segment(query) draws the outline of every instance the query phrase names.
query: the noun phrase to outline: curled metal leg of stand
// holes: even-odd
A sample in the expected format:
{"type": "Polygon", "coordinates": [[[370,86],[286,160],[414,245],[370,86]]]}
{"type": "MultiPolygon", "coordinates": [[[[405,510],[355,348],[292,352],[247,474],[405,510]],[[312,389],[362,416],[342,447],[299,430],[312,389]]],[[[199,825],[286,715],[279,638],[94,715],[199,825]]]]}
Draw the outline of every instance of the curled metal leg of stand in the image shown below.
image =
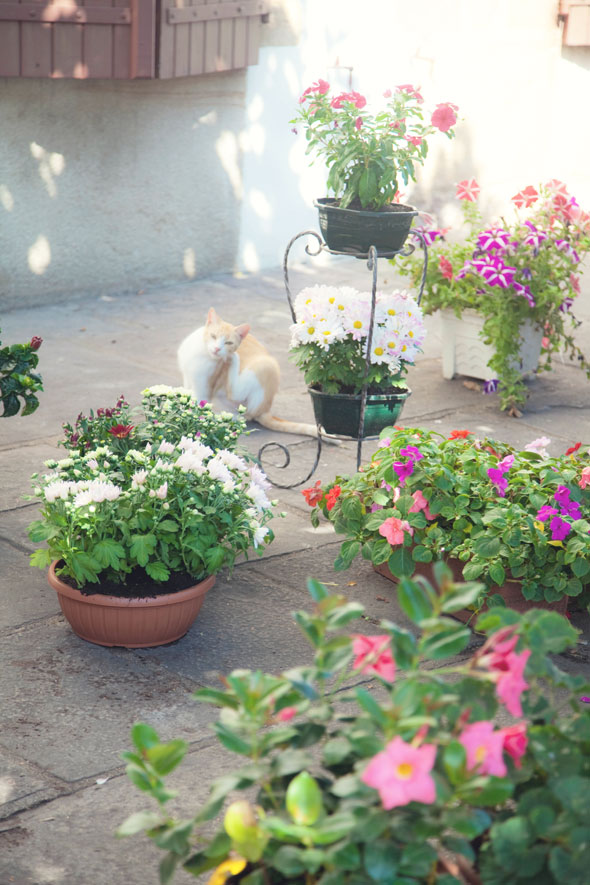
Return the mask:
{"type": "Polygon", "coordinates": [[[283,266],[284,282],[286,290],[288,302],[293,322],[296,322],[289,283],[288,266],[288,260],[290,251],[295,242],[302,237],[311,236],[317,241],[315,250],[310,247],[308,243],[305,248],[306,253],[312,256],[318,255],[322,250],[323,242],[321,236],[315,231],[311,230],[307,230],[299,233],[290,240],[285,251],[283,262],[283,266]]]}
{"type": "Polygon", "coordinates": [[[322,445],[321,435],[317,436],[317,449],[314,463],[308,474],[303,478],[290,484],[281,484],[271,479],[262,462],[264,451],[271,448],[279,449],[284,453],[285,459],[283,464],[276,465],[277,469],[285,469],[289,466],[291,459],[291,454],[287,446],[275,441],[268,442],[260,448],[257,457],[260,466],[264,471],[268,479],[275,488],[286,489],[296,488],[309,480],[315,472],[318,466],[320,458],[322,445]]]}

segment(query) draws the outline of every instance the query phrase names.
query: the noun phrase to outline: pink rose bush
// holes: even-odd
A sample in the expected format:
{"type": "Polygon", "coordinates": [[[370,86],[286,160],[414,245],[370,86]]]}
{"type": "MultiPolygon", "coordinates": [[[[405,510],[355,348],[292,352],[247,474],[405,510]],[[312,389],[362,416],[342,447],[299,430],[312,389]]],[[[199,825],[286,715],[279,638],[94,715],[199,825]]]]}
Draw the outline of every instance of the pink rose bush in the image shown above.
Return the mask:
{"type": "Polygon", "coordinates": [[[438,103],[426,123],[422,94],[410,84],[403,84],[384,91],[385,106],[371,113],[366,97],[357,91],[331,94],[329,83],[320,79],[304,90],[299,99],[297,115],[291,122],[295,133],[303,129],[307,143],[307,151],[323,161],[328,169],[327,187],[339,201],[340,208],[378,209],[396,200],[400,187],[416,177],[416,166],[424,164],[428,151],[428,139],[439,131],[452,139],[457,121],[458,106],[450,102],[438,103]]]}
{"type": "MultiPolygon", "coordinates": [[[[580,276],[583,271],[583,259],[590,249],[590,215],[569,192],[565,184],[554,179],[537,187],[528,185],[512,197],[513,213],[502,212],[502,218],[491,222],[483,217],[478,204],[480,189],[476,179],[463,179],[457,186],[456,196],[461,202],[465,221],[463,229],[454,236],[437,224],[433,216],[424,214],[420,231],[431,245],[423,303],[426,315],[445,308],[451,309],[460,317],[465,309],[476,310],[484,320],[482,336],[495,350],[488,364],[490,373],[483,392],[499,392],[501,407],[516,413],[525,405],[527,392],[520,369],[520,342],[525,322],[543,333],[541,370],[550,370],[554,353],[565,351],[572,362],[584,369],[590,379],[590,365],[573,337],[577,323],[573,310],[580,291],[580,276]]],[[[423,264],[417,256],[397,257],[396,269],[410,277],[413,287],[419,287],[423,264]]]]}
{"type": "Polygon", "coordinates": [[[222,708],[214,728],[223,747],[238,755],[241,767],[214,780],[207,803],[188,820],[177,821],[162,809],[168,795],[163,775],[176,766],[189,745],[179,740],[163,744],[151,727],[139,723],[133,730],[134,752],[126,754],[129,778],[157,801],[161,811],[135,814],[118,829],[121,836],[144,830],[166,853],[168,868],[180,867],[194,875],[210,871],[209,885],[223,881],[230,871],[235,882],[300,885],[352,885],[396,881],[427,885],[464,881],[489,885],[536,880],[553,885],[585,882],[589,862],[586,849],[590,707],[585,705],[590,687],[584,677],[569,675],[559,668],[559,653],[576,642],[576,631],[557,613],[533,609],[522,616],[504,607],[495,607],[478,619],[479,643],[451,613],[477,597],[477,584],[452,585],[449,572],[439,565],[436,583],[405,581],[397,590],[397,604],[411,630],[389,619],[378,624],[379,633],[356,633],[348,626],[364,614],[363,607],[309,580],[313,610],[296,612],[295,620],[312,647],[313,659],[278,676],[240,669],[227,676],[221,688],[197,690],[196,699],[222,708]],[[462,871],[462,879],[450,877],[440,862],[443,855],[462,871]],[[222,815],[223,824],[216,833],[200,825],[222,815]]]}

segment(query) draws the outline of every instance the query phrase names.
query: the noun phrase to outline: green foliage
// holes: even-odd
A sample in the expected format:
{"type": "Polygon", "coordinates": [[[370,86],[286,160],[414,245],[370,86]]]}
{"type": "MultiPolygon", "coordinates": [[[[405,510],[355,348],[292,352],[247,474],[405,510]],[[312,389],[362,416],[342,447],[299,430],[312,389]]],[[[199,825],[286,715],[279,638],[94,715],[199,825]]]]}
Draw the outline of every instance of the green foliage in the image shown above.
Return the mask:
{"type": "Polygon", "coordinates": [[[17,415],[22,408],[22,416],[29,415],[37,409],[39,402],[36,392],[43,390],[42,379],[40,375],[34,371],[38,364],[38,356],[36,352],[43,340],[35,336],[29,343],[1,346],[0,340],[0,417],[11,417],[17,415]]]}
{"type": "Polygon", "coordinates": [[[109,579],[122,583],[133,570],[142,568],[153,581],[164,584],[173,572],[187,574],[198,580],[232,566],[238,554],[260,549],[274,537],[267,525],[273,510],[265,492],[267,481],[257,466],[235,451],[240,430],[246,426],[244,420],[225,413],[218,415],[206,404],[200,407],[186,390],[161,387],[144,390],[144,421],[134,425],[120,423],[131,419],[122,396],[113,410],[98,409],[95,418],[79,417],[75,429],[67,425],[64,446],[70,450],[70,457],[46,462],[49,473],[33,477],[35,496],[41,500],[41,516],[29,527],[30,539],[47,544],[47,550],[35,550],[30,563],[45,569],[51,560],[59,561],[58,574],[74,578],[79,587],[109,579]]]}
{"type": "Polygon", "coordinates": [[[427,154],[427,138],[438,130],[444,131],[448,138],[455,136],[452,127],[457,120],[451,105],[445,105],[449,118],[443,123],[434,115],[431,123],[425,123],[421,96],[411,87],[398,87],[387,99],[386,108],[372,115],[367,111],[365,98],[356,92],[330,96],[328,83],[321,81],[304,92],[300,100],[297,116],[290,122],[303,127],[308,145],[306,153],[313,153],[324,162],[328,170],[327,187],[339,199],[341,208],[377,209],[395,200],[398,190],[411,179],[415,181],[415,166],[424,164],[427,154]]]}
{"type": "MultiPolygon", "coordinates": [[[[486,586],[465,585],[456,607],[480,609],[483,604],[504,604],[497,590],[508,582],[519,581],[525,600],[553,602],[565,596],[581,597],[586,605],[590,594],[590,487],[585,487],[582,472],[588,465],[588,451],[582,448],[561,457],[545,457],[533,452],[519,450],[496,440],[479,440],[467,431],[456,432],[448,439],[435,432],[407,428],[387,429],[371,462],[351,477],[339,477],[316,492],[314,513],[324,515],[344,538],[337,562],[339,568],[347,568],[359,554],[378,567],[386,563],[394,576],[401,580],[402,605],[408,617],[416,617],[404,597],[404,579],[413,576],[423,563],[435,564],[442,558],[453,563],[454,573],[469,582],[480,581],[486,586]],[[564,541],[554,540],[550,519],[538,520],[539,509],[547,505],[561,511],[555,496],[559,488],[568,490],[573,505],[579,505],[581,519],[562,513],[560,517],[570,526],[564,541]],[[515,458],[504,474],[508,484],[502,497],[488,474],[506,458],[515,458]],[[400,543],[392,544],[379,530],[391,518],[406,523],[400,543]],[[414,460],[413,469],[402,485],[394,465],[409,463],[406,446],[417,448],[421,457],[414,460]]],[[[420,605],[423,618],[429,617],[429,600],[423,590],[420,605]]]]}
{"type": "Polygon", "coordinates": [[[577,632],[559,615],[538,610],[501,617],[489,613],[484,644],[459,660],[452,657],[465,648],[464,627],[443,615],[476,598],[478,586],[454,586],[445,567],[437,567],[438,587],[405,579],[399,587],[400,602],[415,625],[415,635],[388,621],[381,624],[383,640],[372,657],[354,642],[358,635],[342,635],[342,624],[362,615],[362,607],[332,595],[317,580],[308,582],[314,609],[298,612],[295,618],[312,645],[313,661],[278,676],[241,670],[224,679],[224,690],[200,689],[195,697],[221,708],[215,731],[225,747],[250,761],[214,782],[206,805],[189,820],[176,820],[162,810],[170,798],[163,772],[176,766],[185,748],[182,742],[161,743],[149,725],[135,725],[132,735],[135,751],[124,755],[131,783],[154,798],[160,810],[134,813],[118,828],[119,837],[143,832],[167,854],[160,868],[160,882],[168,882],[178,867],[195,876],[211,871],[210,885],[228,880],[243,885],[366,885],[451,885],[458,880],[438,866],[440,853],[461,856],[465,865],[476,867],[484,885],[537,881],[546,885],[583,884],[589,861],[587,820],[590,813],[590,711],[576,700],[581,692],[590,691],[584,680],[561,671],[546,655],[574,645],[577,632]],[[390,754],[382,764],[383,783],[374,787],[365,782],[365,770],[400,742],[415,751],[431,747],[434,796],[399,797],[390,807],[383,806],[389,783],[411,777],[390,754]],[[498,671],[491,662],[492,654],[521,656],[529,649],[522,695],[523,710],[535,725],[519,725],[520,747],[510,744],[512,729],[492,726],[503,696],[497,679],[513,666],[509,657],[498,671]],[[503,740],[502,770],[492,772],[467,749],[466,728],[484,721],[503,740]],[[384,679],[380,667],[392,654],[402,678],[384,679]],[[222,828],[213,833],[204,824],[219,814],[231,795],[222,828]],[[569,699],[569,707],[561,713],[551,699],[560,689],[559,708],[569,699]],[[440,669],[422,666],[433,658],[445,662],[440,669]],[[511,636],[513,651],[499,651],[511,636]],[[336,647],[345,654],[330,657],[336,647]]]}
{"type": "MultiPolygon", "coordinates": [[[[516,410],[525,404],[527,392],[519,364],[519,353],[525,320],[543,332],[543,360],[538,371],[549,371],[552,366],[552,355],[563,351],[590,376],[590,365],[574,340],[573,332],[579,324],[571,311],[572,303],[579,294],[580,261],[590,248],[590,227],[588,216],[566,192],[564,184],[559,192],[543,186],[525,203],[535,205],[531,211],[523,215],[515,214],[514,222],[507,222],[504,217],[492,224],[486,224],[475,202],[462,200],[466,230],[459,240],[436,228],[426,233],[434,241],[430,247],[427,274],[422,305],[427,314],[443,308],[452,309],[459,318],[467,309],[476,311],[484,319],[481,339],[493,348],[494,354],[488,363],[491,379],[498,379],[501,408],[516,410]],[[483,258],[500,260],[514,273],[509,284],[504,286],[487,277],[474,260],[483,258]],[[505,245],[499,247],[497,238],[491,241],[484,235],[497,229],[506,234],[505,245]]],[[[414,255],[395,259],[396,270],[410,277],[413,286],[418,287],[422,273],[422,259],[414,255]]]]}

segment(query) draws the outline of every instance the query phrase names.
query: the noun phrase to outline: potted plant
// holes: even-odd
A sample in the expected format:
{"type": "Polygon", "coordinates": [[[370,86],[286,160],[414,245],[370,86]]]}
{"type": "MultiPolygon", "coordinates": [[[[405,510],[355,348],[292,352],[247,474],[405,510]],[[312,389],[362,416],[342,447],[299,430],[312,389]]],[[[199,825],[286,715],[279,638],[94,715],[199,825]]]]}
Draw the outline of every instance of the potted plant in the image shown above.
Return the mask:
{"type": "Polygon", "coordinates": [[[447,438],[432,431],[398,428],[392,433],[385,431],[371,462],[351,477],[339,477],[322,487],[320,482],[302,493],[313,508],[312,521],[315,526],[323,513],[345,539],[334,567],[345,570],[358,554],[373,564],[380,572],[399,579],[444,558],[453,566],[457,577],[481,580],[486,588],[476,607],[481,608],[486,598],[502,595],[513,608],[544,605],[559,606],[565,611],[568,599],[575,596],[588,603],[590,578],[590,462],[587,451],[578,442],[561,457],[547,456],[548,438],[533,441],[523,452],[497,440],[479,440],[467,430],[456,430],[447,438]]]}
{"type": "Polygon", "coordinates": [[[321,79],[304,91],[299,100],[299,110],[292,123],[303,127],[308,145],[307,150],[324,162],[328,170],[327,187],[335,196],[317,200],[322,236],[332,251],[365,254],[372,244],[378,251],[393,252],[402,248],[416,213],[414,208],[396,202],[401,185],[415,179],[415,167],[424,163],[428,150],[427,138],[438,130],[453,138],[457,107],[449,103],[438,104],[428,123],[424,123],[423,99],[419,91],[407,83],[385,92],[386,106],[373,114],[368,111],[366,98],[355,91],[331,96],[329,83],[321,79]]]}
{"type": "Polygon", "coordinates": [[[0,347],[0,404],[2,409],[0,417],[11,417],[17,415],[22,407],[22,416],[29,415],[37,409],[39,403],[36,393],[43,390],[41,376],[35,372],[38,362],[38,356],[37,352],[42,343],[42,338],[34,336],[28,344],[17,344],[0,347]]]}
{"type": "MultiPolygon", "coordinates": [[[[590,248],[590,216],[580,208],[563,183],[554,180],[537,188],[528,186],[512,198],[515,208],[514,220],[501,219],[491,224],[484,222],[476,201],[479,193],[477,181],[462,181],[456,189],[465,215],[466,235],[458,241],[431,221],[422,232],[431,246],[423,302],[425,314],[442,311],[443,376],[451,379],[456,372],[487,380],[485,392],[499,391],[502,407],[518,417],[527,397],[523,376],[524,372],[536,370],[541,351],[543,358],[540,370],[551,370],[553,353],[564,350],[590,376],[590,366],[573,339],[573,331],[578,324],[571,309],[580,289],[581,260],[590,248]]],[[[411,257],[401,256],[396,265],[402,275],[409,275],[414,285],[418,285],[422,275],[422,263],[411,257]]]]}
{"type": "Polygon", "coordinates": [[[362,391],[367,386],[364,436],[375,435],[396,421],[410,392],[404,379],[408,366],[413,363],[425,337],[425,331],[420,306],[407,292],[376,293],[374,320],[371,331],[372,293],[358,291],[350,287],[334,287],[322,285],[305,288],[298,293],[294,303],[295,322],[291,327],[290,351],[296,364],[301,368],[312,399],[316,420],[328,433],[348,435],[358,439],[362,391]],[[367,368],[367,349],[370,341],[371,349],[367,368]]]}
{"type": "Polygon", "coordinates": [[[47,543],[32,554],[31,565],[49,569],[49,582],[56,590],[64,614],[77,634],[97,644],[136,647],[164,644],[182,636],[194,619],[219,570],[232,567],[236,557],[254,548],[257,552],[274,537],[267,524],[273,512],[265,491],[270,485],[257,466],[235,451],[237,438],[245,427],[244,419],[227,413],[215,414],[208,403],[197,403],[186,389],[161,386],[144,390],[143,419],[135,425],[126,422],[130,409],[122,396],[115,407],[78,417],[75,428],[65,424],[69,458],[45,462],[49,472],[32,477],[41,506],[40,517],[29,526],[30,540],[47,543]]]}
{"type": "Polygon", "coordinates": [[[194,698],[222,708],[214,728],[221,745],[240,757],[241,766],[213,782],[208,802],[187,819],[177,820],[167,807],[174,794],[165,778],[181,761],[188,747],[183,740],[161,741],[152,727],[139,723],[131,731],[135,749],[124,754],[130,781],[155,800],[155,808],[132,814],[117,830],[120,837],[143,831],[165,853],[159,868],[161,885],[171,881],[177,868],[196,876],[209,872],[208,884],[275,885],[436,885],[521,885],[534,879],[547,885],[586,885],[590,855],[587,818],[590,781],[588,683],[583,676],[568,675],[550,656],[576,644],[576,631],[557,613],[535,610],[522,615],[496,607],[477,621],[487,639],[467,655],[470,631],[447,615],[478,595],[477,585],[452,586],[444,566],[438,568],[440,587],[404,580],[398,591],[401,608],[416,626],[414,633],[382,620],[376,636],[351,631],[350,624],[363,613],[363,606],[329,594],[319,582],[308,583],[315,605],[311,613],[300,611],[294,616],[313,648],[313,661],[278,676],[245,670],[232,672],[219,689],[201,688],[194,698]],[[224,810],[223,826],[213,831],[210,822],[224,810]]]}

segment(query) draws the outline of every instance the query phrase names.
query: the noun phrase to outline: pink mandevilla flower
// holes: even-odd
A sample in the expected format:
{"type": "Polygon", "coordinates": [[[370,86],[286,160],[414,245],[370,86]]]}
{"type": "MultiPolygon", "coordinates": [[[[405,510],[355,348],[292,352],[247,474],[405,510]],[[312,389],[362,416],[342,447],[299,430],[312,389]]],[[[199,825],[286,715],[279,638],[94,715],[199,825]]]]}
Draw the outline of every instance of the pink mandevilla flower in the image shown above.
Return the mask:
{"type": "Polygon", "coordinates": [[[526,731],[526,723],[518,723],[518,724],[500,729],[503,741],[503,749],[513,760],[517,768],[522,767],[521,758],[525,754],[528,743],[528,737],[526,731]]]}
{"type": "Polygon", "coordinates": [[[458,740],[465,747],[467,758],[467,768],[481,774],[487,774],[502,777],[506,775],[507,769],[502,755],[504,746],[504,739],[500,730],[494,732],[494,724],[489,721],[481,721],[467,725],[459,736],[458,740]]]}
{"type": "Polygon", "coordinates": [[[282,722],[287,722],[291,720],[295,716],[297,712],[297,708],[290,706],[292,707],[286,707],[279,711],[277,718],[282,722]]]}
{"type": "Polygon", "coordinates": [[[512,715],[516,717],[522,717],[521,695],[529,686],[523,675],[528,659],[531,653],[529,648],[519,653],[512,651],[503,657],[503,661],[497,661],[495,666],[493,662],[489,665],[496,679],[496,693],[498,697],[512,715]]]}
{"type": "Polygon", "coordinates": [[[427,743],[418,748],[407,743],[397,735],[384,749],[373,758],[361,776],[363,782],[378,791],[384,808],[388,810],[395,807],[406,805],[412,801],[430,804],[436,800],[436,787],[430,772],[434,765],[436,754],[436,747],[427,743]]]}
{"type": "Polygon", "coordinates": [[[352,667],[364,674],[374,674],[393,684],[395,677],[395,664],[388,636],[380,636],[358,635],[354,637],[352,647],[355,658],[352,667]]]}
{"type": "Polygon", "coordinates": [[[378,530],[381,535],[387,539],[392,546],[403,544],[406,531],[412,537],[414,530],[407,520],[402,520],[395,517],[390,517],[381,524],[378,530]]]}

